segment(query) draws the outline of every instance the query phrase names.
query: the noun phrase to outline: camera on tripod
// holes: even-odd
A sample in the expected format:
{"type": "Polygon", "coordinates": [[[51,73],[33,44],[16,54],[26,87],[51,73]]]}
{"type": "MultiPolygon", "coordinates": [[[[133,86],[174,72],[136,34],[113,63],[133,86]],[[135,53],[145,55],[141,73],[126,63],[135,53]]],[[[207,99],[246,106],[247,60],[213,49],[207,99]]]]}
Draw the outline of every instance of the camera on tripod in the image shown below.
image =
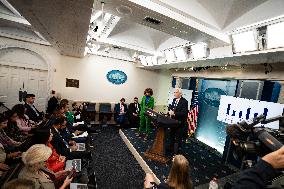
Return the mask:
{"type": "Polygon", "coordinates": [[[226,129],[227,134],[230,136],[231,140],[235,147],[234,154],[235,159],[241,158],[242,160],[246,156],[263,156],[273,151],[275,151],[282,147],[284,142],[284,118],[283,113],[282,115],[267,119],[265,116],[261,115],[253,119],[252,122],[247,121],[243,121],[237,124],[229,125],[226,129]],[[264,126],[267,124],[275,121],[279,121],[279,129],[273,129],[264,126]]]}

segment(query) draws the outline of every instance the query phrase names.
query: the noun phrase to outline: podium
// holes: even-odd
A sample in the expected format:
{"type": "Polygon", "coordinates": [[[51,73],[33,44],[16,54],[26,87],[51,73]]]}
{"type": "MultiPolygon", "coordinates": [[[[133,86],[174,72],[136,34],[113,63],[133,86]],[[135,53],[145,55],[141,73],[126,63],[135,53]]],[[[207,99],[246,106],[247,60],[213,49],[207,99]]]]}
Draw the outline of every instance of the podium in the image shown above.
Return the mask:
{"type": "Polygon", "coordinates": [[[157,127],[157,132],[156,136],[152,145],[144,154],[145,157],[152,160],[161,162],[162,163],[167,163],[169,160],[170,159],[166,157],[165,152],[165,129],[168,128],[173,127],[177,127],[179,123],[178,121],[170,118],[164,115],[158,113],[150,109],[146,109],[145,111],[145,115],[149,116],[152,121],[154,122],[157,127]]]}

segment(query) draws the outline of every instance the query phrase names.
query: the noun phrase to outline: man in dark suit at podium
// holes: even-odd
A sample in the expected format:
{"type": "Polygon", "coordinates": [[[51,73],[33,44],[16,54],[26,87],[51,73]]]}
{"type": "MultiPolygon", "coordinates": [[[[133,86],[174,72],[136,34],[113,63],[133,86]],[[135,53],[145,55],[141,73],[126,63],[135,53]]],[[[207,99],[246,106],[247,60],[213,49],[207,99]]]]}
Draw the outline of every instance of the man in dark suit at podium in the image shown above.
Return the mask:
{"type": "Polygon", "coordinates": [[[138,99],[136,96],[134,99],[134,102],[129,104],[128,109],[129,123],[130,121],[130,127],[139,127],[139,122],[140,124],[139,119],[140,110],[141,108],[139,102],[138,104],[138,99]]]}
{"type": "Polygon", "coordinates": [[[180,88],[176,88],[174,92],[174,98],[172,103],[169,108],[169,112],[168,112],[171,118],[179,121],[179,123],[178,127],[174,127],[170,129],[170,143],[169,150],[174,152],[174,154],[177,154],[178,151],[180,146],[181,146],[182,140],[186,134],[186,128],[187,130],[186,122],[188,114],[188,101],[184,98],[182,96],[182,91],[180,88]]]}

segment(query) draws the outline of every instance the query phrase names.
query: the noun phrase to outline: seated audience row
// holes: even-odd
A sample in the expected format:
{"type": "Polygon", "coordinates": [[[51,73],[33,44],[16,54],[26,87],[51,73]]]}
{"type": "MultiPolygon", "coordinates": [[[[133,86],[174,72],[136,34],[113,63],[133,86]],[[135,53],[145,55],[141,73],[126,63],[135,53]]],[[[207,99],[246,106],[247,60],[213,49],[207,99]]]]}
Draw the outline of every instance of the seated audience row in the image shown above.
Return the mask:
{"type": "Polygon", "coordinates": [[[139,102],[138,104],[138,99],[136,96],[133,103],[130,103],[128,107],[127,106],[125,103],[125,99],[123,97],[120,101],[120,103],[116,104],[114,110],[115,113],[114,116],[116,122],[121,125],[125,124],[127,118],[131,127],[138,127],[139,125],[139,120],[140,122],[139,116],[141,108],[139,102]]]}
{"type": "Polygon", "coordinates": [[[91,136],[96,130],[82,123],[78,124],[75,121],[73,112],[68,110],[68,100],[63,99],[56,108],[51,115],[44,115],[35,108],[34,104],[35,96],[32,94],[27,94],[25,101],[25,105],[19,104],[15,105],[12,109],[0,114],[0,177],[18,164],[24,163],[24,167],[18,175],[19,181],[23,181],[27,180],[32,182],[35,188],[48,189],[58,188],[63,189],[69,185],[73,178],[67,176],[71,170],[66,169],[66,160],[81,159],[84,164],[91,160],[91,153],[85,150],[86,143],[91,136]],[[29,146],[27,146],[27,141],[30,141],[29,146]]]}

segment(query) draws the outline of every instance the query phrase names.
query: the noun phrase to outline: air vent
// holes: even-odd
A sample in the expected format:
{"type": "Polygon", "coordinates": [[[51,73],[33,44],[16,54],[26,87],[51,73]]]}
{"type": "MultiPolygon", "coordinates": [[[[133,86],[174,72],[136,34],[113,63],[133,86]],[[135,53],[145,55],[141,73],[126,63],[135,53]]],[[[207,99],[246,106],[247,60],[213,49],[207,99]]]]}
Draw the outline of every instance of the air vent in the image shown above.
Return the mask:
{"type": "Polygon", "coordinates": [[[148,22],[155,25],[159,25],[163,22],[159,20],[158,19],[147,16],[144,18],[144,21],[148,22]]]}
{"type": "Polygon", "coordinates": [[[121,49],[121,47],[119,46],[113,45],[112,47],[115,49],[121,49]]]}

